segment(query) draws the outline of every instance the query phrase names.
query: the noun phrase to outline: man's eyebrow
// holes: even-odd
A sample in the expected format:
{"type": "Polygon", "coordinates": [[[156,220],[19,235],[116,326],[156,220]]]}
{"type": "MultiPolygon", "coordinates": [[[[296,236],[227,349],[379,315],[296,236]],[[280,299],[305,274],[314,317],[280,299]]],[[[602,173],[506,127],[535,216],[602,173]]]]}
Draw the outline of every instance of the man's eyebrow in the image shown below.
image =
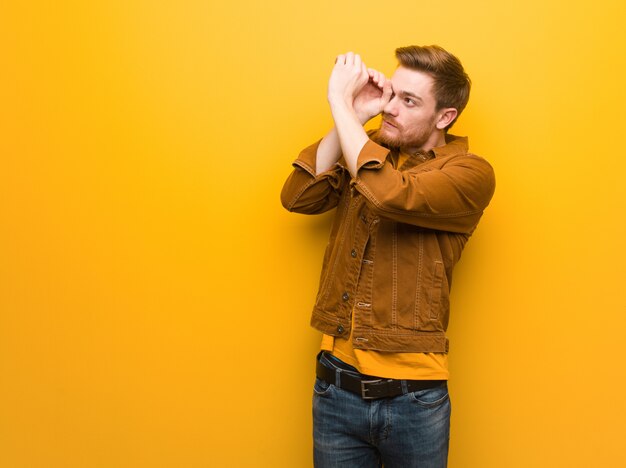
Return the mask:
{"type": "Polygon", "coordinates": [[[423,99],[419,96],[414,93],[404,90],[402,90],[395,94],[398,94],[404,96],[409,96],[415,98],[415,99],[420,101],[423,102],[423,99]]]}

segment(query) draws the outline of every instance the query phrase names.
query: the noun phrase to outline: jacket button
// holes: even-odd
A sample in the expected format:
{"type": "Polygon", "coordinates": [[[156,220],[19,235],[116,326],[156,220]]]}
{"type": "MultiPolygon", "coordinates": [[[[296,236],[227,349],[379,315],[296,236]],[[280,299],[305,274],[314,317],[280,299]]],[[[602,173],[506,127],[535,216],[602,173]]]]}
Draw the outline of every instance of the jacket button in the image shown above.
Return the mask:
{"type": "Polygon", "coordinates": [[[344,292],[342,296],[342,298],[344,301],[348,301],[349,299],[349,294],[346,292],[344,292]]]}
{"type": "Polygon", "coordinates": [[[361,215],[360,219],[365,223],[367,223],[367,219],[365,215],[361,215]]]}
{"type": "Polygon", "coordinates": [[[342,333],[344,332],[344,327],[340,325],[337,328],[337,332],[341,334],[342,333]]]}
{"type": "Polygon", "coordinates": [[[356,259],[357,253],[355,249],[352,249],[351,251],[351,255],[354,259],[355,257],[356,259]]]}

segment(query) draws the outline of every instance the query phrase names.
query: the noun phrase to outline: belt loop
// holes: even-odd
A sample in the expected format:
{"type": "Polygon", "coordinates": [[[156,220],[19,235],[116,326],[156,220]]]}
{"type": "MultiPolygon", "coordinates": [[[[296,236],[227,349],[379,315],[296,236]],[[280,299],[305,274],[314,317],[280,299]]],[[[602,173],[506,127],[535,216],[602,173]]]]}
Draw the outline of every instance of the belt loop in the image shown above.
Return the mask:
{"type": "Polygon", "coordinates": [[[401,386],[402,392],[405,396],[408,392],[408,388],[407,381],[405,380],[401,380],[401,386]]]}
{"type": "Polygon", "coordinates": [[[341,369],[337,367],[335,371],[335,385],[336,387],[341,388],[341,375],[342,369],[341,369]]]}

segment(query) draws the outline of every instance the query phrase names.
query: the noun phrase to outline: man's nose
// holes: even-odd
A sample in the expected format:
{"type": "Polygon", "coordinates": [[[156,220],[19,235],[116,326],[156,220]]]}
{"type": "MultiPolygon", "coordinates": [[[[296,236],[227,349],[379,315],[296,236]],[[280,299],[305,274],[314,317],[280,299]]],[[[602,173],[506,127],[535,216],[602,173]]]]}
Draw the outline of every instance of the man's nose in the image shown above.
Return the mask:
{"type": "Polygon", "coordinates": [[[396,98],[394,97],[384,106],[383,111],[386,115],[387,114],[394,116],[394,117],[397,116],[397,109],[396,98]]]}

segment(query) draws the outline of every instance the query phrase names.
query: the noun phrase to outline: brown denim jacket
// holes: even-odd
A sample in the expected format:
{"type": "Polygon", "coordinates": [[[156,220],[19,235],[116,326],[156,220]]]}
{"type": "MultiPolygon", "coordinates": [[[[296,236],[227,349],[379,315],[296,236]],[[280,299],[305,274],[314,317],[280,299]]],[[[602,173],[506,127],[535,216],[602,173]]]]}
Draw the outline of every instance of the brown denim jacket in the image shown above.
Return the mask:
{"type": "Polygon", "coordinates": [[[448,340],[445,335],[449,318],[449,295],[453,268],[494,192],[495,180],[492,168],[485,160],[468,152],[467,139],[448,135],[445,146],[435,148],[425,155],[413,155],[397,169],[398,154],[369,139],[358,156],[356,177],[352,178],[342,158],[332,169],[315,176],[316,157],[318,142],[304,149],[293,164],[294,170],[286,181],[281,194],[282,205],[288,210],[308,214],[322,213],[336,207],[337,211],[324,257],[319,289],[310,324],[325,334],[347,338],[350,333],[352,312],[354,316],[353,346],[357,348],[393,352],[448,352],[448,340]]]}

